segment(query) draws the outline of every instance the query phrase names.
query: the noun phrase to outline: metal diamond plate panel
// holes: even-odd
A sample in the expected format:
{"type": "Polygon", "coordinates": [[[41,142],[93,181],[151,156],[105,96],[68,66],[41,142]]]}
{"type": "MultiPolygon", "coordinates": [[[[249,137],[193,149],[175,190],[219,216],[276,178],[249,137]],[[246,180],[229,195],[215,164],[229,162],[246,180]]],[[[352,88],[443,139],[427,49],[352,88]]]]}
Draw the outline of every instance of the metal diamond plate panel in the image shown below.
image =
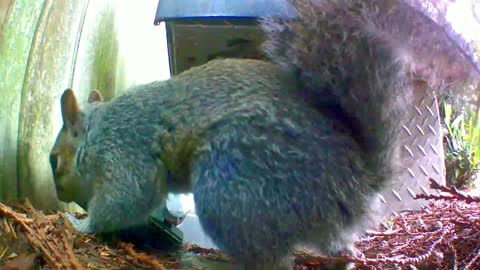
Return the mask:
{"type": "Polygon", "coordinates": [[[414,98],[414,102],[409,113],[410,121],[404,126],[402,135],[405,142],[402,151],[402,157],[407,165],[407,168],[401,176],[396,186],[380,195],[381,206],[381,211],[394,214],[399,211],[409,209],[418,209],[427,202],[423,200],[414,200],[415,195],[421,193],[436,193],[437,191],[429,188],[429,178],[432,178],[441,184],[445,184],[445,171],[443,141],[441,129],[438,105],[435,94],[431,91],[423,89],[416,89],[414,98]]]}

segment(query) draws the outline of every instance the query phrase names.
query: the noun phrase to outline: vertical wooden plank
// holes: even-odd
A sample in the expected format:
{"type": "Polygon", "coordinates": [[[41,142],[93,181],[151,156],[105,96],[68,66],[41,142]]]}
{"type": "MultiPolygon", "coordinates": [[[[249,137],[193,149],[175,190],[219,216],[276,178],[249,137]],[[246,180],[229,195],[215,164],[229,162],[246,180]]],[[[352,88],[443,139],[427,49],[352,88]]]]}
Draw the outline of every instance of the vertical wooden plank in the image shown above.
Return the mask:
{"type": "Polygon", "coordinates": [[[27,64],[32,41],[44,1],[34,0],[13,0],[11,1],[2,2],[2,8],[6,8],[2,21],[0,35],[0,149],[0,199],[9,200],[16,200],[18,197],[17,184],[17,147],[18,125],[22,90],[25,74],[25,68],[27,64]],[[7,2],[9,6],[3,6],[7,2]]]}
{"type": "Polygon", "coordinates": [[[69,86],[72,70],[72,60],[74,56],[79,25],[82,20],[83,12],[86,1],[75,1],[47,0],[35,34],[26,71],[22,94],[20,116],[18,132],[18,164],[19,192],[21,197],[28,197],[37,208],[55,208],[58,204],[56,198],[48,159],[48,155],[55,138],[54,135],[59,129],[61,118],[54,117],[59,114],[59,98],[64,89],[69,86]]]}

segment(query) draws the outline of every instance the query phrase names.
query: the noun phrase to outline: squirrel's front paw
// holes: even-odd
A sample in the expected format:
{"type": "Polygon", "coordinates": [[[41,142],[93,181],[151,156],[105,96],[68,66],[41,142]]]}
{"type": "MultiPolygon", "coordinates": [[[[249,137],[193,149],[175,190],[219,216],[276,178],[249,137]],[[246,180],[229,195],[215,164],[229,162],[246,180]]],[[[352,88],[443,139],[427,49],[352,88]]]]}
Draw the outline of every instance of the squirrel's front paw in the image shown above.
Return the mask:
{"type": "Polygon", "coordinates": [[[94,232],[90,225],[90,220],[88,217],[84,219],[79,219],[77,218],[73,215],[67,212],[66,211],[65,215],[74,228],[78,231],[85,234],[91,234],[94,232]]]}

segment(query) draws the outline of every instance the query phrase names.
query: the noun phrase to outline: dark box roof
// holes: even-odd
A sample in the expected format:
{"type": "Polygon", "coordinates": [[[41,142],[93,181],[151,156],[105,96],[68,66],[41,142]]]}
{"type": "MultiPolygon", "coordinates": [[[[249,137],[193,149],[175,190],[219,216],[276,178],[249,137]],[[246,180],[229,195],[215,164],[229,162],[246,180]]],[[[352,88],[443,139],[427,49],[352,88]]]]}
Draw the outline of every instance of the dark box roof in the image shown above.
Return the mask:
{"type": "Polygon", "coordinates": [[[176,19],[198,18],[207,17],[228,17],[232,18],[239,17],[248,17],[253,18],[267,16],[275,16],[286,17],[290,15],[289,8],[286,0],[159,0],[155,18],[155,24],[159,24],[162,21],[176,19]]]}

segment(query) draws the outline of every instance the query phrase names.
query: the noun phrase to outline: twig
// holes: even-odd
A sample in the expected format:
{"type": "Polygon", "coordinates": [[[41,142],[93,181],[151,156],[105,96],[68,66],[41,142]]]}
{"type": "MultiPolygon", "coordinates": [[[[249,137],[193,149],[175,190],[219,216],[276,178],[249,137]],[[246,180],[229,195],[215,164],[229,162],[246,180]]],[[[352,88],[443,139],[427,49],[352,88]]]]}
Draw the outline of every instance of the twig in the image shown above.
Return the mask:
{"type": "Polygon", "coordinates": [[[1,254],[0,257],[0,262],[2,260],[6,253],[8,249],[8,248],[7,246],[1,254]]]}
{"type": "Polygon", "coordinates": [[[134,261],[137,261],[141,263],[146,264],[152,266],[148,269],[162,270],[166,270],[164,266],[154,257],[153,256],[149,256],[143,253],[138,253],[133,250],[133,244],[119,243],[119,246],[122,248],[131,256],[135,263],[137,263],[134,261]]]}

